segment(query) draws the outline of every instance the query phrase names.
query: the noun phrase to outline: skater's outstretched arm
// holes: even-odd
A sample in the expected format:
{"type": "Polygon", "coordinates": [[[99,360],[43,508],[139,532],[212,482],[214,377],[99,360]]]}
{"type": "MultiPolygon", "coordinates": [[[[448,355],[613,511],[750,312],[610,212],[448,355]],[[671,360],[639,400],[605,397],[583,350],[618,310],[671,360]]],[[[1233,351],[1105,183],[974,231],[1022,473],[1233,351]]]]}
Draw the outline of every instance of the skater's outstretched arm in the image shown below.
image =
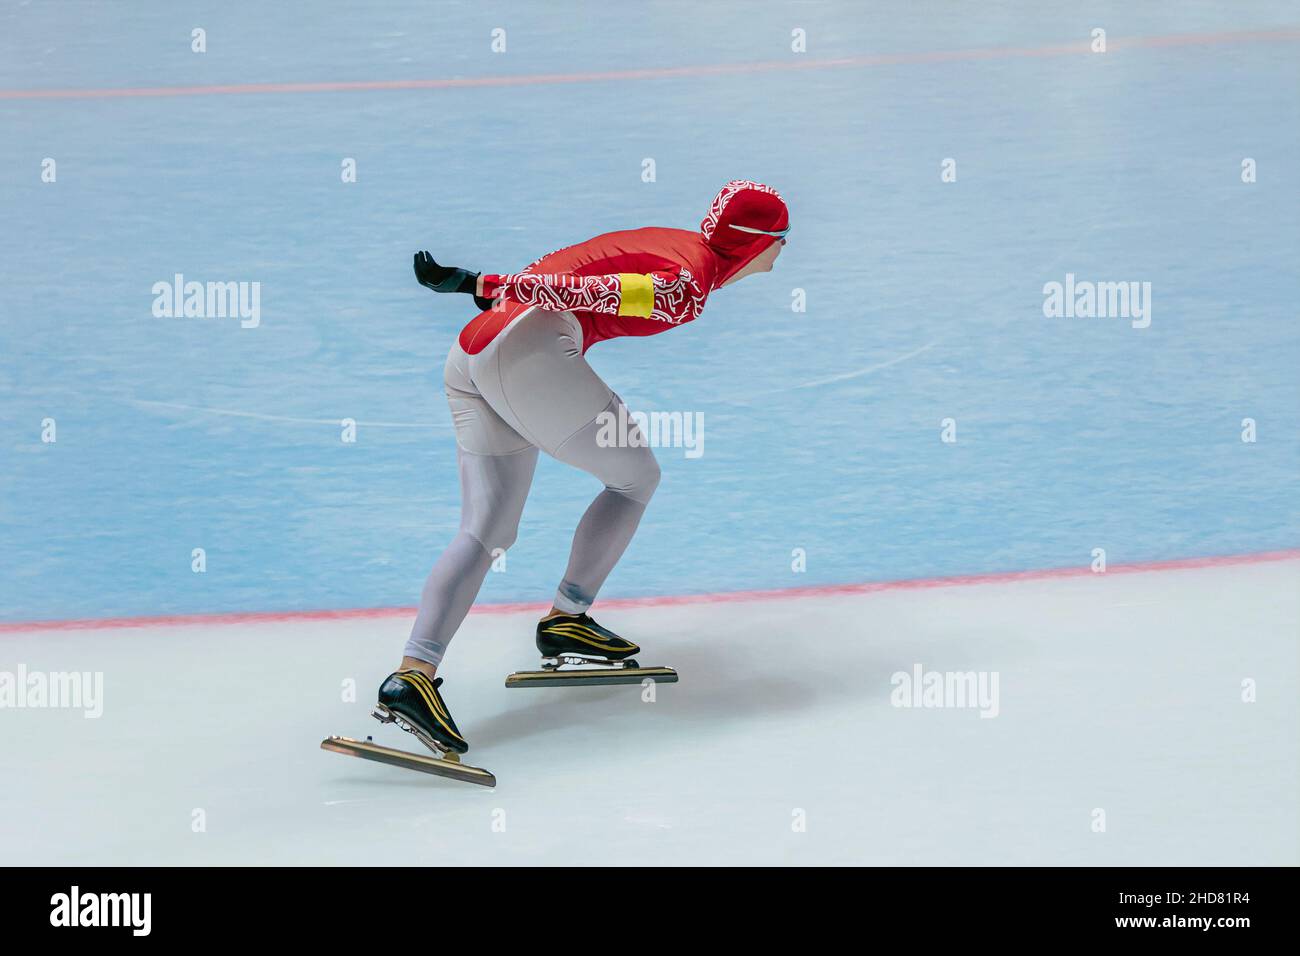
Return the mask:
{"type": "Polygon", "coordinates": [[[419,283],[436,292],[471,294],[480,309],[487,310],[497,298],[557,311],[577,310],[609,315],[645,318],[676,325],[697,319],[709,295],[688,269],[680,267],[646,273],[626,273],[586,276],[569,273],[480,274],[459,268],[439,265],[427,251],[414,256],[414,270],[419,283]]]}
{"type": "Polygon", "coordinates": [[[577,310],[609,315],[642,317],[675,324],[695,320],[703,309],[707,294],[686,268],[678,268],[671,271],[656,271],[644,274],[630,273],[586,276],[570,273],[548,274],[485,274],[477,278],[476,289],[478,295],[490,299],[502,298],[555,311],[577,310]]]}

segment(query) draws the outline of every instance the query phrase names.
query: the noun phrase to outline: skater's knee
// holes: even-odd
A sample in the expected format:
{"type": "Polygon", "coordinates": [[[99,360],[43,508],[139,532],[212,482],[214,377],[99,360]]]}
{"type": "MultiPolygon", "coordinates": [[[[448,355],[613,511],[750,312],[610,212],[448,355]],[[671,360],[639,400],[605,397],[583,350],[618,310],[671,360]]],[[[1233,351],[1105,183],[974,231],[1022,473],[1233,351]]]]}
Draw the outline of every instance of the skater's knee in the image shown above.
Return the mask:
{"type": "Polygon", "coordinates": [[[647,449],[640,449],[646,453],[629,459],[625,467],[620,468],[617,473],[606,477],[606,488],[644,504],[650,501],[661,479],[661,471],[654,454],[647,449]]]}
{"type": "Polygon", "coordinates": [[[506,551],[516,542],[518,530],[519,519],[499,515],[495,516],[489,515],[468,523],[462,529],[477,540],[484,550],[491,554],[498,551],[506,551]]]}
{"type": "Polygon", "coordinates": [[[493,536],[489,541],[485,542],[487,550],[491,553],[504,552],[511,548],[517,539],[517,525],[513,525],[507,529],[504,529],[493,536]]]}
{"type": "Polygon", "coordinates": [[[660,483],[661,477],[661,470],[656,458],[651,454],[649,458],[641,484],[645,496],[644,500],[648,502],[660,483]]]}

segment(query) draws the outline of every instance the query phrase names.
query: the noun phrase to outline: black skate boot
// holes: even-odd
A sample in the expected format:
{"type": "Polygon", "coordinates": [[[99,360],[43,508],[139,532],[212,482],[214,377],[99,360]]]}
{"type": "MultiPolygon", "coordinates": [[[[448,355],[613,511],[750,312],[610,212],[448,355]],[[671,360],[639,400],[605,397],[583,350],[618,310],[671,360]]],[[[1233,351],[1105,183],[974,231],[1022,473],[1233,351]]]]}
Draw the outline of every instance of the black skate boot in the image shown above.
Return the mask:
{"type": "Polygon", "coordinates": [[[586,612],[578,615],[565,615],[553,617],[538,623],[536,631],[536,645],[543,657],[551,659],[572,658],[592,662],[608,662],[623,661],[639,651],[639,646],[622,638],[610,630],[599,625],[586,612]]]}
{"type": "Polygon", "coordinates": [[[440,754],[447,752],[462,754],[468,751],[468,744],[459,732],[439,691],[443,678],[431,679],[422,672],[413,669],[392,673],[381,686],[373,716],[384,723],[396,722],[400,728],[412,733],[432,750],[440,754]]]}
{"type": "Polygon", "coordinates": [[[536,645],[542,656],[542,670],[517,672],[506,677],[506,687],[599,685],[606,684],[639,684],[646,680],[669,683],[677,681],[677,673],[670,668],[660,667],[641,668],[631,656],[641,651],[638,646],[596,623],[587,613],[575,615],[561,615],[539,622],[536,631],[536,645]]]}
{"type": "Polygon", "coordinates": [[[403,670],[391,674],[381,686],[373,716],[384,723],[393,723],[417,737],[434,754],[413,753],[378,744],[370,736],[362,740],[340,736],[331,736],[322,741],[321,748],[325,750],[488,787],[496,786],[496,778],[490,771],[460,763],[460,755],[468,750],[468,745],[458,730],[439,691],[443,679],[431,679],[418,670],[403,670]]]}

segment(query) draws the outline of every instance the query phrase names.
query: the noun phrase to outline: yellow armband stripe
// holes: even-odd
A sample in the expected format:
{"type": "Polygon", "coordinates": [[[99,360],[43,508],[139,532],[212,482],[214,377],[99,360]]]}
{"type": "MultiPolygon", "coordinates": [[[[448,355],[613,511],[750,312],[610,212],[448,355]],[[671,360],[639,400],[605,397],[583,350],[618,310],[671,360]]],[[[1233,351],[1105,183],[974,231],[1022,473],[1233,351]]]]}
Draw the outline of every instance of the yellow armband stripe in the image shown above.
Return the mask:
{"type": "Polygon", "coordinates": [[[618,316],[651,317],[654,305],[654,295],[652,279],[648,274],[619,274],[621,294],[618,316]]]}

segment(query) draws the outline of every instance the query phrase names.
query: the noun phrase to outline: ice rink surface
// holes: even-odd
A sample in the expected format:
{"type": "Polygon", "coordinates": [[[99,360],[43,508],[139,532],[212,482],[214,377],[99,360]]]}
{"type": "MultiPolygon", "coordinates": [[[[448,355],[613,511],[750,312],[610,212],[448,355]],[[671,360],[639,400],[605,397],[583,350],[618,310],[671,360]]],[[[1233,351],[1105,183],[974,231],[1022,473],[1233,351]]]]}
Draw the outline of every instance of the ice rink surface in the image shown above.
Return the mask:
{"type": "MultiPolygon", "coordinates": [[[[1300,548],[1300,272],[1300,17],[1293,3],[451,3],[9,4],[0,9],[0,670],[102,672],[105,711],[0,709],[0,863],[858,862],[862,863],[1300,863],[1296,823],[1300,564],[1294,558],[1126,574],[1115,568],[1300,548]],[[396,662],[412,614],[315,621],[292,614],[409,606],[459,518],[454,449],[440,378],[446,350],[469,314],[414,284],[409,257],[418,248],[474,270],[507,271],[607,229],[697,225],[717,188],[737,176],[772,183],[791,205],[792,233],[775,272],[715,293],[700,321],[654,338],[600,343],[587,358],[634,409],[704,415],[703,455],[659,449],[664,481],[595,615],[683,674],[647,704],[637,688],[505,690],[505,673],[535,666],[530,611],[474,613],[446,659],[447,698],[479,761],[499,776],[490,792],[318,751],[327,733],[406,741],[366,716],[377,684],[396,662]],[[261,283],[260,323],[153,317],[153,284],[174,277],[261,283]],[[1043,286],[1067,278],[1152,283],[1151,322],[1043,317],[1043,286]],[[923,670],[998,674],[999,714],[891,706],[891,675],[923,670]],[[676,598],[1087,567],[1101,548],[1112,572],[805,597],[675,603],[676,598]],[[31,630],[23,622],[248,612],[287,615],[258,623],[31,630]],[[340,442],[341,419],[358,421],[357,442],[340,442]]],[[[481,601],[546,605],[595,481],[543,459],[506,572],[489,574],[481,601]]]]}
{"type": "MultiPolygon", "coordinates": [[[[600,343],[587,358],[633,409],[703,414],[703,455],[662,448],[663,481],[638,536],[606,586],[609,596],[668,595],[1072,566],[1102,546],[1113,563],[1264,551],[1300,545],[1299,325],[1300,200],[1290,173],[1300,152],[1300,20],[1292,4],[981,4],[757,3],[636,3],[637,16],[591,4],[336,4],[157,8],[90,5],[69,31],[57,5],[16,6],[0,14],[0,87],[68,89],[449,78],[485,84],[453,88],[0,100],[0,310],[0,620],[409,605],[458,520],[459,492],[441,374],[448,346],[471,314],[415,284],[410,255],[421,247],[472,269],[514,271],[553,249],[607,230],[652,224],[696,228],[718,187],[737,176],[773,183],[790,204],[793,229],[776,271],[714,293],[701,320],[656,337],[600,343]],[[1151,281],[1152,325],[1135,330],[1127,319],[1045,319],[1042,287],[1071,273],[1089,281],[1151,281]],[[260,282],[261,322],[153,318],[151,288],[179,273],[191,280],[260,282]],[[680,76],[580,78],[642,67],[686,70],[680,76]],[[790,575],[792,548],[809,553],[807,578],[790,575]],[[1108,27],[1108,52],[1089,53],[1090,30],[1108,27]],[[208,53],[189,52],[194,25],[208,28],[208,53]],[[42,158],[57,160],[57,183],[40,182],[42,158]],[[490,32],[507,29],[507,53],[492,54],[490,32]],[[341,419],[358,421],[357,442],[341,442],[341,419]],[[793,28],[807,31],[808,53],[791,52],[793,28]],[[340,182],[343,159],[356,159],[358,182],[340,182]],[[206,574],[190,572],[194,547],[208,554],[206,574]],[[57,445],[40,441],[45,418],[57,422],[57,445]],[[1241,182],[1242,158],[1257,162],[1257,182],[1241,182]],[[1258,442],[1240,441],[1244,418],[1257,422],[1258,442]],[[944,419],[955,421],[956,444],[939,441],[944,419]],[[940,180],[943,159],[956,161],[956,182],[940,180]]],[[[547,600],[595,481],[543,459],[507,573],[488,576],[484,601],[547,600]]]]}
{"type": "Polygon", "coordinates": [[[640,687],[505,689],[504,674],[535,665],[529,614],[472,614],[460,641],[446,696],[472,746],[466,760],[493,770],[499,786],[489,790],[320,751],[319,739],[332,732],[404,747],[413,739],[367,714],[406,619],[8,634],[3,640],[32,670],[104,670],[103,716],[91,720],[71,711],[16,710],[5,714],[5,746],[0,749],[0,845],[7,863],[586,864],[1297,864],[1297,576],[1300,559],[1237,566],[904,590],[840,597],[615,610],[604,617],[625,633],[652,634],[641,662],[676,666],[682,679],[644,702],[640,687]],[[891,704],[892,676],[920,664],[927,671],[998,672],[996,717],[974,709],[906,708],[891,704]],[[348,679],[357,681],[356,703],[341,700],[348,679]],[[1243,702],[1244,680],[1255,681],[1256,700],[1243,702]],[[195,809],[205,813],[205,832],[192,832],[195,809]],[[1093,831],[1096,810],[1104,811],[1105,832],[1093,831]]]}

